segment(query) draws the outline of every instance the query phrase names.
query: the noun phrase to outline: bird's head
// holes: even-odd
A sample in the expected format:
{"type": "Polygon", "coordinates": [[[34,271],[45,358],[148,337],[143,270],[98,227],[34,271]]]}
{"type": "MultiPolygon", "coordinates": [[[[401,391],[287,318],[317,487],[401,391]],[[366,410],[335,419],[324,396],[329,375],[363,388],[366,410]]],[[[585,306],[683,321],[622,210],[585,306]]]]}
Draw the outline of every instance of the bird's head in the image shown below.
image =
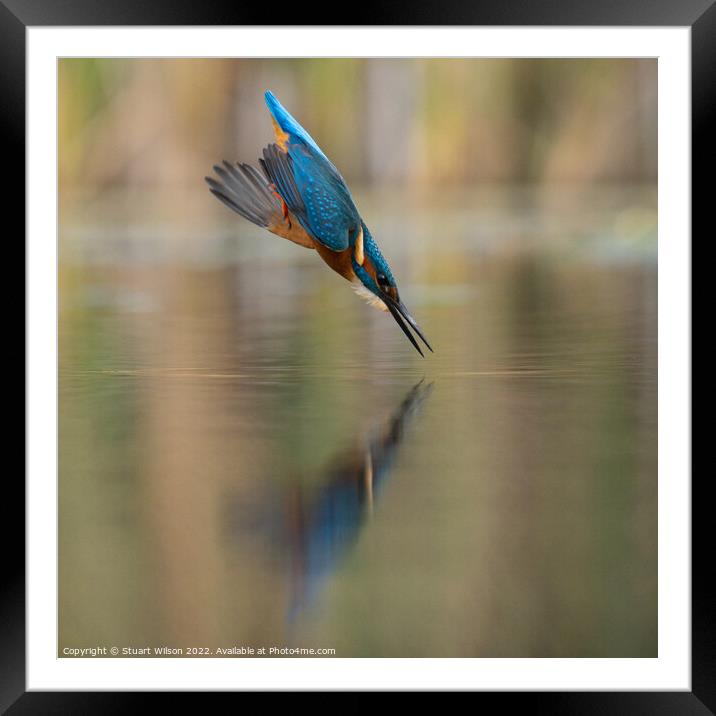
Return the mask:
{"type": "Polygon", "coordinates": [[[422,351],[406,324],[407,322],[432,353],[432,349],[421,329],[400,298],[397,285],[389,266],[365,224],[362,222],[362,230],[356,239],[352,260],[353,269],[359,282],[358,292],[377,307],[390,313],[418,352],[423,355],[422,351]]]}

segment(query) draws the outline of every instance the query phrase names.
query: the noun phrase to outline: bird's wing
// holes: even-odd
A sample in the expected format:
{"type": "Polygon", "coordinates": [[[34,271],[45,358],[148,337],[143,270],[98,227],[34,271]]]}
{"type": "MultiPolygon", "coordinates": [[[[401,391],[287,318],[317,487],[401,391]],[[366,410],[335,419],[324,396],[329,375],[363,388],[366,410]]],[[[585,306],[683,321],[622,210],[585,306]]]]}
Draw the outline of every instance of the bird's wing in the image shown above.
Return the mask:
{"type": "Polygon", "coordinates": [[[299,216],[303,217],[306,213],[306,208],[301,194],[295,182],[292,163],[289,156],[275,144],[270,144],[263,151],[263,157],[258,160],[269,182],[273,184],[276,190],[286,203],[290,211],[299,216]]]}
{"type": "Polygon", "coordinates": [[[221,182],[209,176],[205,178],[212,192],[218,199],[245,218],[258,225],[266,228],[273,233],[308,248],[314,248],[314,242],[294,216],[283,205],[280,197],[272,191],[265,177],[254,167],[244,164],[234,164],[224,161],[223,166],[215,165],[214,169],[221,182]]]}
{"type": "Polygon", "coordinates": [[[296,215],[304,227],[314,238],[333,251],[343,251],[353,244],[359,232],[361,219],[350,193],[341,175],[310,136],[292,116],[285,110],[271,93],[266,92],[266,101],[273,118],[277,141],[265,149],[262,164],[270,181],[274,184],[291,211],[296,215]]]}

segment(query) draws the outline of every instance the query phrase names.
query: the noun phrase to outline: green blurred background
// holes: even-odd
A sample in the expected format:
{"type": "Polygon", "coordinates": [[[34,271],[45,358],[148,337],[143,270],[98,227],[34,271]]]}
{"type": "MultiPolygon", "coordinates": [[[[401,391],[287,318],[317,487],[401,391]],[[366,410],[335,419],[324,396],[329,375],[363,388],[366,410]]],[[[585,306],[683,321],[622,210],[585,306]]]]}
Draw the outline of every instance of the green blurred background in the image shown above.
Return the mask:
{"type": "Polygon", "coordinates": [[[443,59],[409,60],[308,59],[272,60],[104,60],[60,60],[60,133],[62,190],[68,200],[78,192],[89,199],[109,187],[168,185],[190,191],[210,160],[219,155],[252,160],[273,136],[263,103],[263,92],[270,88],[320,141],[351,185],[382,184],[430,194],[477,183],[517,183],[656,182],[656,60],[589,60],[465,60],[443,59]]]}
{"type": "Polygon", "coordinates": [[[338,656],[656,656],[656,199],[657,163],[656,60],[63,59],[59,61],[60,655],[65,646],[313,646],[336,648],[338,656]],[[390,319],[360,302],[312,253],[266,233],[230,212],[210,195],[202,179],[220,159],[254,162],[274,136],[262,93],[270,88],[318,142],[346,178],[366,222],[390,261],[404,297],[437,351],[423,362],[390,319]],[[399,436],[389,460],[373,447],[416,381],[433,389],[399,436]],[[367,491],[366,475],[381,475],[381,490],[367,491]]]}

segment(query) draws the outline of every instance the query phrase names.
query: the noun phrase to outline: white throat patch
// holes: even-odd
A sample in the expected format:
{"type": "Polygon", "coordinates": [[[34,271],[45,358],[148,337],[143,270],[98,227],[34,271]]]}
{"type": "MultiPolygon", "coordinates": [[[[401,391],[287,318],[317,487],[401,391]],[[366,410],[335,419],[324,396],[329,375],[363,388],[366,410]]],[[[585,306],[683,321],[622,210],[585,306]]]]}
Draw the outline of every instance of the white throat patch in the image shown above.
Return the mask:
{"type": "Polygon", "coordinates": [[[377,296],[358,281],[350,283],[355,292],[372,306],[387,313],[388,309],[385,303],[377,296]]]}

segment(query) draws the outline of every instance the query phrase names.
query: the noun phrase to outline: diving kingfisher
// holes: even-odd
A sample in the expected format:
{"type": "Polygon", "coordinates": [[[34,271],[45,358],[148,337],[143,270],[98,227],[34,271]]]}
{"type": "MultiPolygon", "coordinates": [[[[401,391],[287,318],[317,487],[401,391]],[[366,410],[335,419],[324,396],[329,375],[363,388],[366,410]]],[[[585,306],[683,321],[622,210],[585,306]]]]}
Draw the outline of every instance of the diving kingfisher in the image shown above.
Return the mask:
{"type": "Polygon", "coordinates": [[[343,177],[306,131],[279,102],[271,92],[266,91],[265,100],[272,117],[276,141],[265,148],[259,162],[262,172],[252,166],[241,163],[232,164],[224,160],[223,165],[213,167],[220,180],[205,176],[211,193],[234,211],[255,224],[306,248],[315,249],[328,266],[352,283],[357,293],[378,309],[389,312],[422,357],[423,353],[406,322],[428,348],[433,351],[421,329],[400,299],[396,282],[387,262],[359,213],[343,177]]]}

